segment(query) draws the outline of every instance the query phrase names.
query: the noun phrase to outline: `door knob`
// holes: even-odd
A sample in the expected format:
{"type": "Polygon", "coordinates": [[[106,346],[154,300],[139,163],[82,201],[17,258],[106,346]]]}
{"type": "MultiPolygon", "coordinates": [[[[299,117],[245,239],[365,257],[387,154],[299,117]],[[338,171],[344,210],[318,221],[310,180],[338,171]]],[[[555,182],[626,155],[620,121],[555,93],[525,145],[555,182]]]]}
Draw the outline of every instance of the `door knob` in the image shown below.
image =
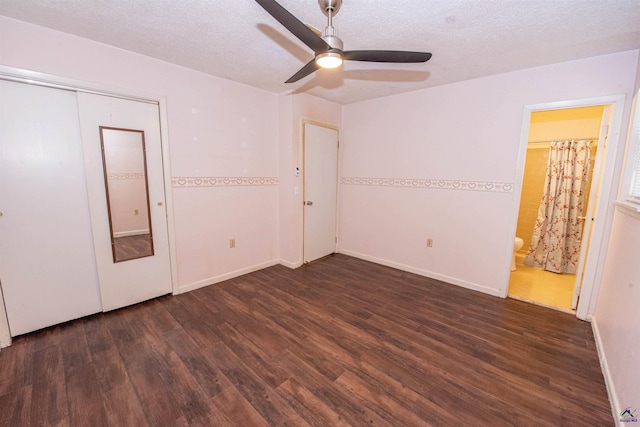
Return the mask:
{"type": "Polygon", "coordinates": [[[305,205],[306,204],[308,206],[314,205],[313,204],[313,202],[311,201],[306,201],[305,205]]]}

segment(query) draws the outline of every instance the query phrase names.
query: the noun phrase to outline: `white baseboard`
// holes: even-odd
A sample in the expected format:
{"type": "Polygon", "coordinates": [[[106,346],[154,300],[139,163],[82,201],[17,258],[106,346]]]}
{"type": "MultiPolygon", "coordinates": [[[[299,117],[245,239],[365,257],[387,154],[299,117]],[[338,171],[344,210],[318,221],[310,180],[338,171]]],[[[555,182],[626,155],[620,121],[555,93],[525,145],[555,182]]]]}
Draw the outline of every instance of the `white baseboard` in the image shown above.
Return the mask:
{"type": "Polygon", "coordinates": [[[480,292],[494,296],[500,297],[500,290],[473,283],[425,270],[395,262],[366,255],[354,252],[348,250],[340,249],[339,253],[368,261],[405,271],[434,279],[453,284],[468,289],[480,292]]]}
{"type": "Polygon", "coordinates": [[[227,280],[237,277],[269,267],[279,264],[279,260],[272,260],[267,262],[247,267],[241,269],[215,276],[195,282],[188,284],[178,286],[178,294],[195,290],[196,289],[227,280]]]}
{"type": "Polygon", "coordinates": [[[114,238],[131,236],[149,234],[149,229],[144,229],[142,230],[132,230],[128,231],[116,232],[114,234],[114,238]]]}
{"type": "Polygon", "coordinates": [[[280,264],[291,269],[295,269],[300,267],[304,264],[302,263],[304,262],[300,261],[293,262],[281,259],[279,260],[279,264],[280,264]]]}
{"type": "Polygon", "coordinates": [[[595,316],[591,318],[591,323],[593,334],[602,372],[604,377],[606,387],[611,407],[612,415],[614,419],[615,425],[621,426],[625,423],[620,422],[619,411],[620,406],[615,387],[608,364],[597,321],[595,316]]]}

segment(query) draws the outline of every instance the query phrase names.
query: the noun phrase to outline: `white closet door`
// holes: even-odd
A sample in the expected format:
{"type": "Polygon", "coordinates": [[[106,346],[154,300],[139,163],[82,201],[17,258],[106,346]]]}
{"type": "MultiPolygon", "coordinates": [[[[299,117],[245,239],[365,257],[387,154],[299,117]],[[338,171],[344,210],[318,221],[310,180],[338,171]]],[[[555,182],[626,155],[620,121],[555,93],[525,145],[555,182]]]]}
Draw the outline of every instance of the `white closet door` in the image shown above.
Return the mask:
{"type": "Polygon", "coordinates": [[[78,100],[86,173],[94,241],[103,310],[107,311],[133,304],[172,292],[172,287],[164,189],[163,168],[158,106],[153,104],[84,93],[77,93],[78,100]],[[107,195],[101,148],[100,126],[113,128],[143,131],[146,150],[146,161],[150,216],[154,251],[153,255],[114,263],[107,200],[107,195]]]}
{"type": "Polygon", "coordinates": [[[101,305],[92,239],[78,118],[76,93],[4,81],[0,81],[0,210],[3,214],[0,218],[0,275],[11,335],[15,336],[101,311],[101,305]]]}
{"type": "Polygon", "coordinates": [[[304,254],[304,262],[310,262],[335,252],[336,246],[337,184],[338,148],[338,130],[310,124],[305,124],[304,129],[304,241],[303,246],[304,254]]]}

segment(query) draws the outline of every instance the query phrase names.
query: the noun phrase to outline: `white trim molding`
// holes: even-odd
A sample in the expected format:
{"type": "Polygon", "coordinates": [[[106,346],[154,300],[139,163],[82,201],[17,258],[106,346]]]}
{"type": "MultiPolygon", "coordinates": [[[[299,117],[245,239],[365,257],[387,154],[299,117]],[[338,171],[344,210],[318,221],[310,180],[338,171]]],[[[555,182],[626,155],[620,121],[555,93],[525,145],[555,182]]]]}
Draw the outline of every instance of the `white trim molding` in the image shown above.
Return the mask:
{"type": "Polygon", "coordinates": [[[175,295],[191,291],[237,277],[270,267],[279,264],[278,260],[267,261],[267,262],[250,266],[234,271],[215,276],[194,282],[182,285],[179,286],[178,291],[175,295]]]}
{"type": "Polygon", "coordinates": [[[7,347],[12,343],[11,335],[8,323],[8,319],[6,314],[4,300],[2,290],[2,286],[0,282],[0,349],[7,347]]]}
{"type": "Polygon", "coordinates": [[[615,424],[620,426],[624,424],[619,421],[620,417],[618,412],[620,407],[618,397],[606,356],[596,317],[595,316],[590,319],[591,325],[600,365],[602,371],[609,400],[611,406],[612,416],[615,422],[615,424]]]}
{"type": "Polygon", "coordinates": [[[500,296],[498,290],[474,283],[462,280],[452,277],[436,273],[400,263],[363,254],[347,250],[341,249],[336,252],[339,253],[389,267],[437,280],[458,286],[467,289],[498,297],[500,296]]]}

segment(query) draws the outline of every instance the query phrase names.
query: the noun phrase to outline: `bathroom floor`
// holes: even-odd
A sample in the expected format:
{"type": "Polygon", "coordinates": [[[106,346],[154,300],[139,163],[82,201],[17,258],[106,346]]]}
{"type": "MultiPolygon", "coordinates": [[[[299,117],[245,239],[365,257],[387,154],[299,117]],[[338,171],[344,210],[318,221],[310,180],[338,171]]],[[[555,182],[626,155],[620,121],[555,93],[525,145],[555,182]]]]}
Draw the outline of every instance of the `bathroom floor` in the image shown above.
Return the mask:
{"type": "Polygon", "coordinates": [[[511,272],[508,294],[509,297],[553,308],[564,312],[574,313],[571,307],[574,285],[575,285],[576,275],[572,274],[559,274],[517,263],[516,266],[516,271],[511,272]]]}

